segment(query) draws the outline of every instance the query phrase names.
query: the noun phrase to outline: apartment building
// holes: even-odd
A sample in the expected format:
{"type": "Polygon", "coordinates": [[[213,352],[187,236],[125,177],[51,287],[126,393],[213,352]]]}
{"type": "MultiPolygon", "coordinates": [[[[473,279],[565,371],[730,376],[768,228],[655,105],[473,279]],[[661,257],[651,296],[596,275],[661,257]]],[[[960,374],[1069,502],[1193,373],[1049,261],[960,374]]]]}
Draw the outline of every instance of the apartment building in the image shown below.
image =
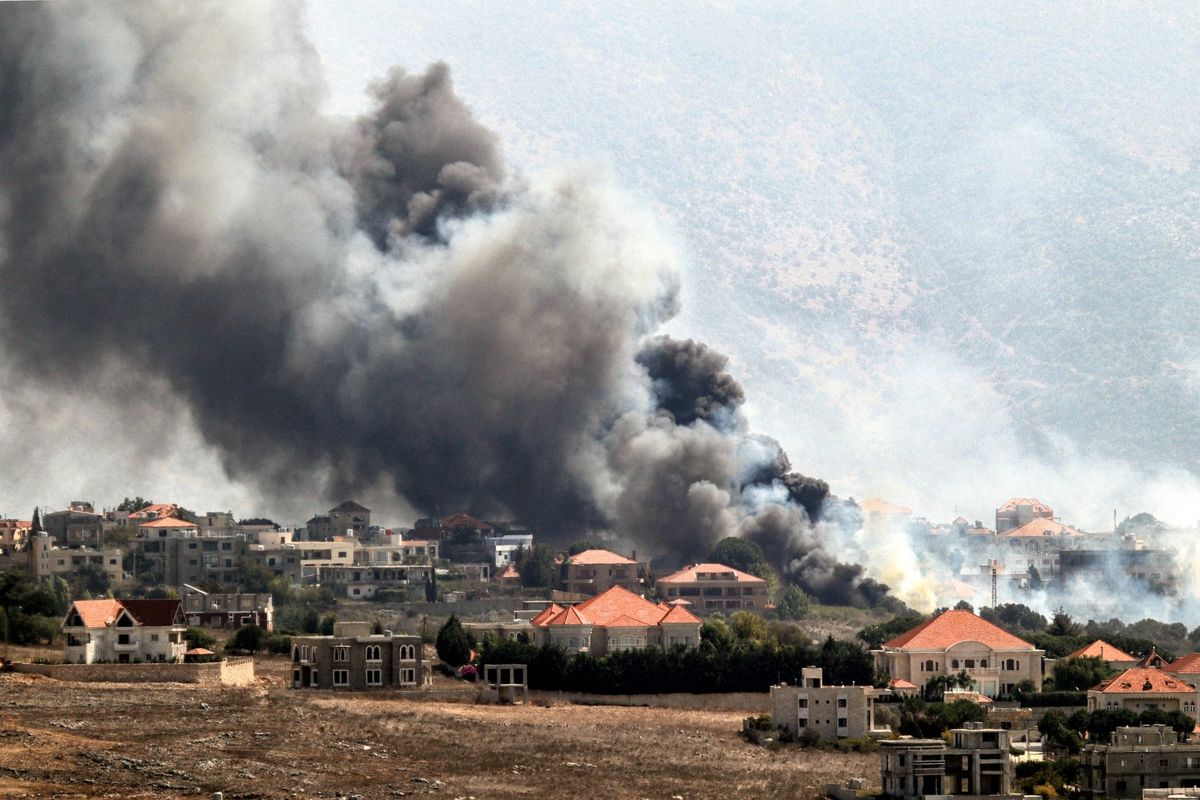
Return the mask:
{"type": "Polygon", "coordinates": [[[711,563],[702,563],[688,566],[658,580],[655,585],[659,597],[669,602],[678,599],[687,600],[693,608],[731,610],[744,609],[761,610],[768,604],[767,583],[764,579],[721,564],[711,563]]]}
{"type": "Polygon", "coordinates": [[[928,796],[991,797],[1011,795],[1013,771],[1009,750],[1008,731],[983,727],[978,723],[970,723],[965,728],[951,730],[951,743],[938,739],[902,739],[881,741],[881,773],[884,796],[906,800],[920,800],[928,796]]]}
{"type": "Polygon", "coordinates": [[[1179,789],[1200,787],[1200,742],[1188,741],[1167,725],[1118,727],[1107,744],[1088,744],[1081,754],[1082,775],[1081,790],[1086,797],[1105,797],[1111,800],[1132,800],[1143,797],[1143,791],[1154,789],[1179,789]]]}

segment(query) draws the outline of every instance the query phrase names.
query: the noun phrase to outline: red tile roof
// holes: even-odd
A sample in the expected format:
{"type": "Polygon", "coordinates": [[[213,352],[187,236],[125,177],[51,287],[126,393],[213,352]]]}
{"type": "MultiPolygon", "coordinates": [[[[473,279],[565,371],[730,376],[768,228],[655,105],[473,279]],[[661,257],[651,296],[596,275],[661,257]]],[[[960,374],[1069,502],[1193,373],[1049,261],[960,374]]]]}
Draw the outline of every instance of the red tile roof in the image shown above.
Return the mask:
{"type": "Polygon", "coordinates": [[[181,614],[181,602],[177,599],[131,599],[118,602],[141,624],[152,627],[172,626],[181,614]]]}
{"type": "Polygon", "coordinates": [[[139,528],[152,528],[156,529],[163,528],[199,528],[196,524],[180,519],[172,517],[161,517],[150,521],[139,524],[139,528]]]}
{"type": "Polygon", "coordinates": [[[1189,653],[1178,658],[1167,666],[1167,671],[1177,674],[1200,674],[1200,653],[1189,653]]]}
{"type": "Polygon", "coordinates": [[[115,620],[122,607],[120,602],[114,599],[101,599],[97,600],[78,600],[73,603],[73,608],[79,615],[85,628],[99,628],[104,627],[115,620]]]}
{"type": "Polygon", "coordinates": [[[452,529],[487,530],[491,530],[494,526],[486,522],[477,519],[466,513],[458,513],[442,519],[441,522],[442,527],[452,529]]]}
{"type": "Polygon", "coordinates": [[[870,498],[859,504],[862,511],[869,513],[907,515],[912,513],[912,509],[888,502],[878,498],[870,498]]]}
{"type": "Polygon", "coordinates": [[[997,650],[1034,650],[1034,646],[966,610],[950,610],[883,644],[885,648],[909,650],[943,650],[961,642],[975,641],[997,650]]]}
{"type": "Polygon", "coordinates": [[[564,608],[554,603],[553,603],[542,611],[531,620],[531,624],[536,626],[541,625],[561,612],[564,608]]]}
{"type": "Polygon", "coordinates": [[[510,563],[505,568],[498,576],[499,580],[508,579],[520,579],[520,574],[518,568],[514,565],[510,563]]]}
{"type": "MultiPolygon", "coordinates": [[[[764,579],[718,563],[701,563],[685,567],[680,570],[660,579],[658,583],[689,583],[700,582],[699,574],[719,574],[722,580],[733,580],[739,583],[765,586],[766,582],[764,579]]],[[[714,578],[705,578],[704,581],[712,581],[714,578]]]]}
{"type": "Polygon", "coordinates": [[[1135,657],[1102,640],[1096,640],[1090,644],[1068,655],[1067,658],[1098,657],[1107,662],[1118,661],[1126,661],[1131,662],[1136,661],[1135,657]]]}
{"type": "Polygon", "coordinates": [[[543,612],[530,623],[536,626],[580,624],[600,627],[619,626],[652,626],[660,624],[698,624],[702,622],[682,606],[665,607],[651,602],[619,586],[614,586],[603,593],[575,606],[560,610],[550,618],[543,612]]]}
{"type": "Polygon", "coordinates": [[[1178,694],[1183,693],[1195,694],[1196,688],[1193,684],[1155,668],[1132,667],[1119,675],[1096,686],[1092,690],[1107,694],[1126,693],[1178,694]]]}
{"type": "Polygon", "coordinates": [[[660,620],[660,624],[696,624],[702,621],[689,611],[684,604],[674,604],[664,617],[660,620]]]}
{"type": "Polygon", "coordinates": [[[1000,536],[1007,537],[1030,537],[1053,536],[1085,536],[1081,531],[1050,519],[1037,518],[1019,527],[1004,532],[1000,536]]]}
{"type": "Polygon", "coordinates": [[[918,687],[914,684],[904,679],[894,678],[888,681],[889,688],[907,690],[916,690],[918,687]]]}
{"type": "Polygon", "coordinates": [[[1035,498],[1012,498],[996,509],[999,512],[1007,512],[1016,511],[1019,506],[1026,505],[1031,506],[1034,513],[1053,514],[1053,509],[1035,498]]]}
{"type": "Polygon", "coordinates": [[[610,564],[635,565],[637,562],[608,550],[602,549],[589,549],[568,557],[567,563],[575,565],[593,565],[610,564]]]}
{"type": "Polygon", "coordinates": [[[170,516],[178,510],[178,505],[174,504],[152,504],[127,515],[132,519],[143,519],[151,517],[153,515],[160,517],[170,516]]]}

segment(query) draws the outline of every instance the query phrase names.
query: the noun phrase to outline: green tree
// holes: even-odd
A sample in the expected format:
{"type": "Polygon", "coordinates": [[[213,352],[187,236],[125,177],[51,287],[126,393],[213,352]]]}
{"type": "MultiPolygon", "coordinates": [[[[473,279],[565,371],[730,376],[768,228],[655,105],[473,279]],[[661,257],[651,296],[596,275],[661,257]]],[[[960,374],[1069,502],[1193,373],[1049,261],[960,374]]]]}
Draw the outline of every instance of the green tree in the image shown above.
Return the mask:
{"type": "Polygon", "coordinates": [[[1047,631],[1052,636],[1077,636],[1083,633],[1083,628],[1077,623],[1060,607],[1055,613],[1047,631]]]}
{"type": "Polygon", "coordinates": [[[450,666],[457,667],[467,663],[470,659],[474,644],[473,638],[462,626],[456,615],[451,614],[449,618],[438,631],[436,642],[436,650],[439,658],[450,666]]]}
{"type": "Polygon", "coordinates": [[[953,606],[955,610],[963,610],[974,613],[974,608],[972,604],[965,600],[961,600],[953,606]]]}
{"type": "Polygon", "coordinates": [[[771,640],[771,635],[769,627],[763,618],[749,611],[737,611],[731,616],[730,627],[737,639],[742,642],[765,642],[771,640]]]}
{"type": "Polygon", "coordinates": [[[1036,591],[1041,590],[1044,586],[1044,582],[1040,574],[1040,572],[1035,565],[1030,564],[1028,571],[1028,584],[1030,589],[1036,591]]]}
{"type": "Polygon", "coordinates": [[[189,626],[185,633],[185,638],[192,648],[206,648],[211,649],[216,643],[216,638],[208,631],[200,627],[194,626],[189,626]]]}
{"type": "Polygon", "coordinates": [[[266,593],[271,591],[271,584],[276,576],[266,565],[244,556],[238,560],[237,581],[244,592],[266,593]]]}
{"type": "Polygon", "coordinates": [[[1049,709],[1038,724],[1037,728],[1043,735],[1044,741],[1069,753],[1074,754],[1079,752],[1083,743],[1078,731],[1071,728],[1067,718],[1062,712],[1056,709],[1049,709]]]}
{"type": "Polygon", "coordinates": [[[900,635],[925,622],[927,617],[916,615],[898,615],[885,622],[865,627],[857,633],[857,638],[871,649],[878,649],[887,641],[900,635]]]}
{"type": "Polygon", "coordinates": [[[264,649],[269,637],[269,632],[256,625],[244,625],[237,629],[229,641],[227,649],[252,653],[256,653],[264,649]]]}
{"type": "Polygon", "coordinates": [[[762,578],[772,577],[773,573],[761,547],[752,541],[739,537],[726,537],[717,543],[706,558],[710,562],[722,564],[762,578]]]}
{"type": "Polygon", "coordinates": [[[109,576],[102,565],[89,563],[81,566],[77,569],[73,577],[73,582],[78,590],[78,594],[83,594],[93,597],[101,597],[109,590],[111,583],[109,576]]]}
{"type": "Polygon", "coordinates": [[[322,617],[320,622],[319,629],[319,635],[329,636],[333,635],[337,618],[335,614],[329,613],[322,617]]]}
{"type": "Polygon", "coordinates": [[[517,566],[520,573],[522,585],[526,587],[544,588],[552,586],[555,581],[555,570],[554,555],[550,548],[544,545],[534,544],[531,548],[519,550],[516,555],[518,560],[517,566]]]}
{"type": "Polygon", "coordinates": [[[704,621],[700,630],[701,646],[707,650],[713,652],[724,653],[733,650],[738,640],[737,636],[722,617],[714,616],[704,621]]]}
{"type": "Polygon", "coordinates": [[[575,542],[568,546],[567,551],[568,557],[588,550],[597,549],[604,549],[601,545],[589,540],[581,540],[575,542]]]}
{"type": "Polygon", "coordinates": [[[792,585],[788,585],[783,588],[776,606],[779,616],[784,619],[799,620],[807,616],[811,605],[811,598],[799,587],[792,585]]]}
{"type": "Polygon", "coordinates": [[[1078,657],[1057,660],[1054,665],[1052,675],[1054,691],[1086,691],[1112,675],[1112,671],[1104,660],[1098,657],[1078,657]]]}
{"type": "Polygon", "coordinates": [[[138,511],[152,504],[150,500],[145,499],[139,496],[133,498],[125,497],[117,507],[117,511],[130,513],[138,511]]]}

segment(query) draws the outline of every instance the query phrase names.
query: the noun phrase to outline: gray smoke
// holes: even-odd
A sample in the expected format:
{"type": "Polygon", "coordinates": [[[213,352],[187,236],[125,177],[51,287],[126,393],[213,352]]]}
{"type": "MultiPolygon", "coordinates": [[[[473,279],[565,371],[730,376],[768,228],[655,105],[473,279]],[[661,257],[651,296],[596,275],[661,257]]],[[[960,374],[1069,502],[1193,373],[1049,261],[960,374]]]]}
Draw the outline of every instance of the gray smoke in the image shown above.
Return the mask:
{"type": "Polygon", "coordinates": [[[383,483],[416,507],[518,517],[559,538],[610,529],[651,554],[697,559],[722,537],[741,533],[764,544],[789,575],[820,597],[869,604],[879,599],[859,568],[838,563],[814,527],[829,487],[795,474],[776,442],[749,434],[738,410],[743,398],[724,357],[700,344],[653,336],[678,308],[678,257],[646,215],[599,176],[578,171],[517,181],[507,177],[493,137],[454,94],[444,64],[415,77],[397,69],[372,87],[373,111],[352,123],[322,115],[322,81],[297,8],[281,4],[0,4],[0,340],[15,367],[52,390],[72,392],[115,363],[131,377],[152,375],[181,399],[230,474],[274,495],[316,490],[331,499],[383,483]]]}

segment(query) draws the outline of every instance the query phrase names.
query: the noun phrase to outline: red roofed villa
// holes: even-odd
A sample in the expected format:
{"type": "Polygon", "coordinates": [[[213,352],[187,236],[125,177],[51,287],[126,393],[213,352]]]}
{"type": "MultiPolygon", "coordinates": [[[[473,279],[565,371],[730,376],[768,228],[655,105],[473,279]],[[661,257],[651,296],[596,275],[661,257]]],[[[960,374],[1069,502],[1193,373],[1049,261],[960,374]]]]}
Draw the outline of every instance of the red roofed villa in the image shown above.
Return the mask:
{"type": "Polygon", "coordinates": [[[186,628],[181,603],[178,599],[152,599],[130,600],[101,599],[75,601],[67,612],[62,628],[65,638],[63,659],[65,663],[89,664],[103,661],[123,663],[142,661],[182,662],[187,646],[184,639],[186,628]]]}
{"type": "Polygon", "coordinates": [[[1137,662],[1137,658],[1102,640],[1098,639],[1090,644],[1068,655],[1067,658],[1099,658],[1109,664],[1113,664],[1125,667],[1131,667],[1137,662]]]}
{"type": "Polygon", "coordinates": [[[762,609],[767,603],[767,584],[764,579],[721,564],[713,563],[702,563],[689,566],[658,580],[655,585],[658,595],[669,602],[682,598],[688,599],[698,607],[706,609],[762,609]]]}
{"type": "Polygon", "coordinates": [[[1112,708],[1124,708],[1137,713],[1152,709],[1164,711],[1181,711],[1196,719],[1197,713],[1197,689],[1194,684],[1155,667],[1138,667],[1129,668],[1115,677],[1100,683],[1087,692],[1088,711],[1112,708]]]}
{"type": "Polygon", "coordinates": [[[973,677],[972,690],[990,697],[1010,693],[1020,683],[1029,680],[1039,691],[1042,685],[1044,651],[966,610],[950,610],[884,643],[881,648],[873,651],[876,670],[886,673],[890,678],[908,681],[922,688],[929,679],[938,675],[955,675],[964,671],[973,677]]]}
{"type": "Polygon", "coordinates": [[[620,586],[632,592],[642,591],[641,573],[645,565],[637,561],[635,552],[633,558],[627,558],[611,551],[603,549],[590,549],[567,557],[563,563],[563,587],[566,592],[582,595],[600,595],[613,586],[620,586]]]}
{"type": "Polygon", "coordinates": [[[701,621],[683,606],[653,603],[619,586],[614,586],[605,592],[577,605],[563,608],[553,604],[531,621],[538,644],[555,644],[569,653],[587,652],[597,656],[624,650],[639,650],[649,646],[669,647],[680,645],[691,648],[698,646],[701,621]]]}

